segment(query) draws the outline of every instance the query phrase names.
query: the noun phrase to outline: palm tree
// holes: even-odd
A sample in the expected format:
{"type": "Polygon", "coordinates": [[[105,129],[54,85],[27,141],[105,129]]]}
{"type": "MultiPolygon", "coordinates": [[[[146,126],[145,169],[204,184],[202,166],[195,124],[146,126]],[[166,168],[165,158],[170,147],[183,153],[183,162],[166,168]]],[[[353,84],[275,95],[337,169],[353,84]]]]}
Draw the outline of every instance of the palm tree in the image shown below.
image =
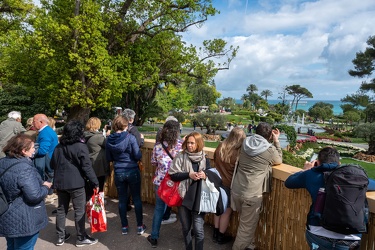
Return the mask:
{"type": "Polygon", "coordinates": [[[266,102],[268,97],[273,95],[273,93],[269,90],[263,90],[260,95],[263,97],[264,95],[266,102]]]}
{"type": "Polygon", "coordinates": [[[253,93],[258,91],[258,89],[256,85],[255,84],[251,84],[247,87],[246,91],[250,94],[249,95],[253,94],[253,93]]]}

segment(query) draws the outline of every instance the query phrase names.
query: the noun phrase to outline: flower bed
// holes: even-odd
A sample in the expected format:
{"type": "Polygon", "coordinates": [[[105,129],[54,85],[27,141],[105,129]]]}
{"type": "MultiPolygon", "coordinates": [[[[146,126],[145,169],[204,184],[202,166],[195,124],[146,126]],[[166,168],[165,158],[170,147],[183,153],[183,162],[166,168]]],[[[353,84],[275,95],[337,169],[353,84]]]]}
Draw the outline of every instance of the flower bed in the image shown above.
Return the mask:
{"type": "Polygon", "coordinates": [[[340,138],[332,136],[321,136],[317,135],[316,137],[315,135],[316,139],[322,140],[326,140],[324,139],[328,140],[340,142],[350,142],[352,141],[348,138],[340,138]]]}
{"type": "Polygon", "coordinates": [[[317,142],[317,137],[315,136],[309,136],[309,138],[301,139],[300,139],[295,142],[299,143],[312,142],[317,142]]]}

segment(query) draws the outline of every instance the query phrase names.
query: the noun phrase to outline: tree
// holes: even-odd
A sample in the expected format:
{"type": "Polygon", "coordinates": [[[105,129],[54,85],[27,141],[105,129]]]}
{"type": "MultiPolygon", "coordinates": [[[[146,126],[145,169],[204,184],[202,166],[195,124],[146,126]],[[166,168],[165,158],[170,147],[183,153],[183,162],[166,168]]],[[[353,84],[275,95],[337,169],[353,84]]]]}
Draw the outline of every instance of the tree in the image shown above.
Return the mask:
{"type": "Polygon", "coordinates": [[[375,123],[366,123],[356,126],[353,130],[354,134],[358,137],[363,139],[368,142],[368,146],[369,145],[367,153],[373,155],[375,154],[375,123]]]}
{"type": "Polygon", "coordinates": [[[303,98],[313,98],[313,96],[310,91],[309,92],[306,88],[299,86],[301,85],[290,85],[292,86],[288,86],[285,88],[288,94],[293,96],[293,100],[291,105],[292,107],[295,103],[295,110],[297,110],[298,102],[303,98]]]}
{"type": "Polygon", "coordinates": [[[216,103],[216,101],[221,95],[216,89],[215,87],[207,84],[193,84],[188,88],[188,92],[192,95],[191,102],[191,106],[208,106],[216,103]]]}
{"type": "Polygon", "coordinates": [[[195,119],[199,126],[205,127],[207,130],[207,134],[215,134],[216,130],[222,128],[224,128],[227,120],[226,121],[226,116],[223,115],[206,112],[207,113],[200,113],[195,116],[195,119]]]}
{"type": "Polygon", "coordinates": [[[286,102],[286,98],[288,94],[287,87],[289,86],[283,86],[279,92],[278,95],[279,93],[278,99],[281,99],[282,101],[282,106],[287,105],[286,102]]]}
{"type": "MultiPolygon", "coordinates": [[[[375,36],[370,36],[367,41],[367,43],[368,47],[366,48],[364,52],[357,52],[356,54],[356,58],[352,60],[355,69],[348,72],[351,76],[362,78],[365,77],[370,77],[372,74],[375,68],[374,63],[375,65],[375,36]]],[[[360,89],[364,91],[371,91],[375,92],[375,77],[368,82],[364,81],[361,85],[360,89]]]]}
{"type": "MultiPolygon", "coordinates": [[[[156,98],[154,99],[158,102],[158,107],[160,107],[162,112],[160,113],[167,113],[173,109],[178,110],[183,110],[187,111],[191,108],[190,103],[192,99],[192,95],[188,92],[187,87],[185,84],[181,84],[180,86],[176,86],[171,84],[169,84],[157,92],[156,98]]],[[[153,115],[156,116],[158,115],[153,115]]]]}
{"type": "Polygon", "coordinates": [[[235,108],[236,104],[236,100],[234,98],[230,97],[225,97],[227,98],[224,98],[218,102],[219,105],[225,108],[230,108],[232,110],[235,108]]]}
{"type": "Polygon", "coordinates": [[[353,122],[357,122],[359,121],[361,117],[359,113],[355,111],[348,111],[343,114],[343,117],[346,121],[346,125],[347,124],[353,125],[353,122]]]}
{"type": "Polygon", "coordinates": [[[263,90],[260,95],[260,96],[264,97],[267,102],[267,98],[273,95],[272,92],[273,91],[267,90],[263,90]]]}
{"type": "Polygon", "coordinates": [[[29,88],[30,95],[40,94],[52,107],[63,106],[68,109],[69,119],[86,120],[91,111],[101,107],[109,109],[113,106],[122,106],[134,109],[137,115],[136,120],[137,124],[142,124],[145,118],[160,108],[154,100],[161,85],[200,84],[208,84],[218,71],[228,69],[232,60],[236,55],[238,48],[228,47],[225,41],[221,39],[205,40],[201,49],[185,45],[179,33],[184,32],[192,25],[202,25],[208,17],[216,14],[217,10],[213,8],[210,0],[196,1],[184,0],[175,2],[171,0],[159,1],[136,1],[53,0],[55,1],[41,1],[42,6],[29,23],[29,29],[21,35],[6,38],[9,43],[1,43],[9,48],[2,62],[6,62],[6,84],[21,83],[29,88]],[[9,58],[19,58],[10,62],[9,58]]]}
{"type": "Polygon", "coordinates": [[[324,121],[333,117],[333,108],[334,106],[332,104],[323,102],[318,102],[309,108],[309,114],[312,118],[313,116],[315,120],[319,119],[319,118],[324,121]]]}
{"type": "Polygon", "coordinates": [[[247,91],[249,95],[254,93],[258,91],[258,89],[256,85],[255,84],[251,84],[247,87],[246,91],[247,91]]]}

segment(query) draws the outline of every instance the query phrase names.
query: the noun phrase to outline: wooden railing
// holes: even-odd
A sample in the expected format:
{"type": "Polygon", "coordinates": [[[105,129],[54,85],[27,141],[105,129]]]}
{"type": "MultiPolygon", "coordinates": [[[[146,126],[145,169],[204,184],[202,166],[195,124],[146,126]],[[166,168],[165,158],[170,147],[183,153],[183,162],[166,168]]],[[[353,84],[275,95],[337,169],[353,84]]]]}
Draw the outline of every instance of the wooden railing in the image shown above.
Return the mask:
{"type": "MultiPolygon", "coordinates": [[[[261,214],[256,235],[256,244],[261,249],[266,249],[287,250],[291,249],[298,250],[305,250],[309,249],[305,239],[305,230],[306,216],[308,212],[311,201],[310,194],[304,189],[298,189],[292,190],[285,188],[284,183],[287,177],[293,173],[302,170],[284,163],[273,168],[272,192],[264,197],[263,211],[261,214]]],[[[142,174],[142,201],[151,204],[155,204],[155,197],[152,180],[154,175],[155,169],[150,163],[151,155],[155,140],[145,139],[145,143],[142,149],[142,161],[145,168],[142,174]]],[[[364,234],[362,238],[361,250],[375,250],[375,192],[368,192],[367,196],[369,204],[370,216],[368,234],[364,234]]],[[[234,211],[227,232],[233,236],[236,235],[238,220],[238,214],[234,211]]],[[[118,197],[113,179],[111,177],[107,183],[106,194],[110,197],[118,197]]],[[[204,148],[204,150],[211,160],[211,166],[214,166],[213,158],[214,148],[204,148]]],[[[213,215],[209,213],[206,217],[206,222],[213,225],[213,215]]]]}

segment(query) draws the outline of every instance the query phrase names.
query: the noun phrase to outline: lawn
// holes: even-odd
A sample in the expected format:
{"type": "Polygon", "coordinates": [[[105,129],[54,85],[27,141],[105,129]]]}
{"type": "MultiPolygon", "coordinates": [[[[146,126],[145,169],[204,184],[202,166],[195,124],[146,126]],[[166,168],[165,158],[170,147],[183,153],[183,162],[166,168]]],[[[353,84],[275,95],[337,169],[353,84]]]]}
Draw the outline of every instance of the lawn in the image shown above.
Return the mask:
{"type": "Polygon", "coordinates": [[[364,168],[366,171],[369,177],[370,178],[375,179],[375,164],[373,163],[360,161],[352,158],[342,158],[341,161],[342,164],[346,164],[351,163],[357,164],[364,168]]]}

